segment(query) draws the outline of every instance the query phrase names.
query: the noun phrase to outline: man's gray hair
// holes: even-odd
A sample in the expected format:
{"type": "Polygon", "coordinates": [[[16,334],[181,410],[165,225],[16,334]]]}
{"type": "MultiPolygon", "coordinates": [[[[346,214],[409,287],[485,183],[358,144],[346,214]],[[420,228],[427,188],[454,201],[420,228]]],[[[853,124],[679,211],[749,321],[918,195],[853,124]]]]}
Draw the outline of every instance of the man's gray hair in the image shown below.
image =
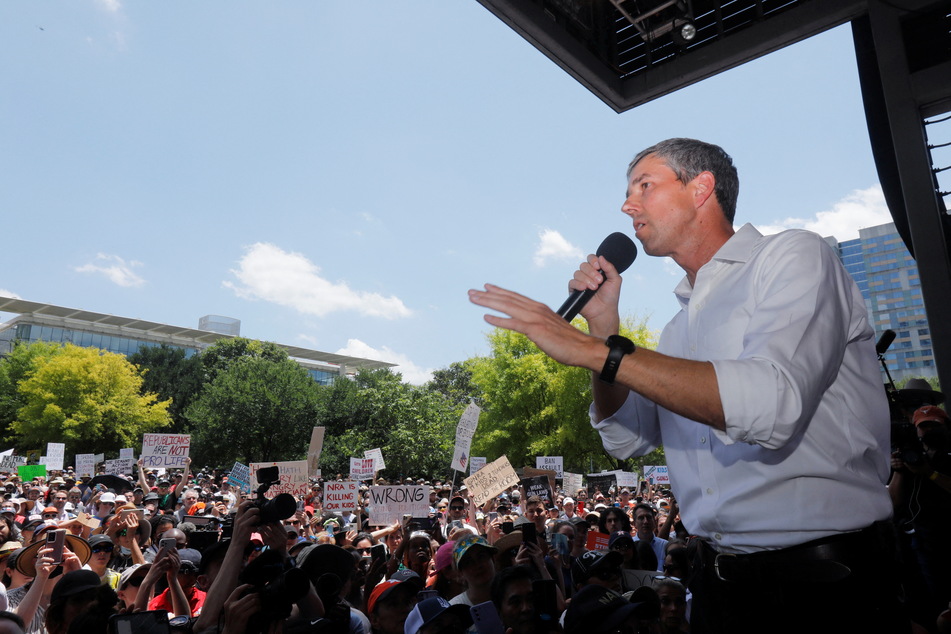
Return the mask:
{"type": "Polygon", "coordinates": [[[720,206],[728,221],[732,224],[734,220],[739,188],[738,174],[731,157],[719,146],[693,139],[683,138],[674,138],[663,141],[643,150],[636,155],[629,165],[627,173],[628,178],[638,162],[648,155],[654,155],[663,160],[666,164],[677,176],[682,183],[686,184],[702,172],[709,171],[715,176],[715,195],[720,206]]]}

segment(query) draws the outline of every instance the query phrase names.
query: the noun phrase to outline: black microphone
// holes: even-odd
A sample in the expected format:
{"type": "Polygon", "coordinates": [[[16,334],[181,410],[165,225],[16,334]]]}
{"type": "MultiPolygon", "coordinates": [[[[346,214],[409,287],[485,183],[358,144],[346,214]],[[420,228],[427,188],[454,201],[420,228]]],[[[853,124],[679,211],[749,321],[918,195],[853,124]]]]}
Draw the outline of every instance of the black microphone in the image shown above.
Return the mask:
{"type": "MultiPolygon", "coordinates": [[[[615,232],[606,237],[599,246],[596,254],[603,257],[614,265],[618,273],[622,273],[633,263],[637,255],[637,248],[635,244],[625,233],[615,232]]],[[[598,289],[574,290],[556,313],[570,323],[573,319],[594,295],[598,289]]]]}
{"type": "Polygon", "coordinates": [[[885,353],[896,338],[896,332],[890,329],[888,329],[883,332],[875,346],[876,354],[881,355],[885,353]]]}

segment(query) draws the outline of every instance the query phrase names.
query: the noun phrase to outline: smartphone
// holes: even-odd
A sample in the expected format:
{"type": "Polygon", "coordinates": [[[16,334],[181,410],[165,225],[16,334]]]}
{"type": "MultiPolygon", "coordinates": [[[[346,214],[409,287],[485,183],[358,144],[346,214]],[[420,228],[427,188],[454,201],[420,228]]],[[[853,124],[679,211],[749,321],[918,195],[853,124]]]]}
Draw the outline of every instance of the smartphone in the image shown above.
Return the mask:
{"type": "Polygon", "coordinates": [[[174,538],[162,538],[159,543],[160,543],[160,551],[165,550],[173,550],[177,549],[177,540],[174,538]]]}
{"type": "Polygon", "coordinates": [[[537,544],[537,530],[534,522],[527,522],[521,525],[522,537],[523,543],[537,544]]]}
{"type": "Polygon", "coordinates": [[[480,634],[505,634],[505,629],[495,605],[490,601],[470,606],[470,613],[473,619],[474,625],[480,634]]]}
{"type": "Polygon", "coordinates": [[[557,582],[551,579],[537,579],[532,582],[533,592],[535,603],[536,631],[548,631],[553,625],[557,623],[560,615],[557,605],[557,582]]]}
{"type": "Polygon", "coordinates": [[[109,634],[169,634],[170,630],[167,612],[162,610],[113,615],[109,619],[109,634]]]}
{"type": "Polygon", "coordinates": [[[490,511],[488,514],[488,519],[490,522],[493,521],[498,518],[498,513],[494,511],[490,511]]]}
{"type": "Polygon", "coordinates": [[[62,562],[65,539],[67,531],[64,529],[55,529],[47,532],[46,537],[46,546],[53,549],[49,556],[52,558],[54,564],[61,564],[62,562]]]}
{"type": "Polygon", "coordinates": [[[502,523],[502,530],[503,534],[508,534],[514,531],[514,522],[510,521],[506,521],[502,523]]]}
{"type": "Polygon", "coordinates": [[[570,550],[567,536],[561,533],[554,533],[551,537],[550,542],[563,558],[568,556],[570,550]]]}
{"type": "Polygon", "coordinates": [[[464,528],[463,523],[461,520],[454,520],[450,523],[454,530],[455,529],[462,529],[464,528]]]}
{"type": "Polygon", "coordinates": [[[384,544],[380,543],[375,545],[371,547],[371,558],[374,560],[378,560],[384,562],[387,560],[387,555],[386,548],[384,544]]]}
{"type": "Polygon", "coordinates": [[[333,535],[335,532],[336,528],[336,524],[334,523],[328,523],[324,525],[324,529],[328,534],[333,535]]]}

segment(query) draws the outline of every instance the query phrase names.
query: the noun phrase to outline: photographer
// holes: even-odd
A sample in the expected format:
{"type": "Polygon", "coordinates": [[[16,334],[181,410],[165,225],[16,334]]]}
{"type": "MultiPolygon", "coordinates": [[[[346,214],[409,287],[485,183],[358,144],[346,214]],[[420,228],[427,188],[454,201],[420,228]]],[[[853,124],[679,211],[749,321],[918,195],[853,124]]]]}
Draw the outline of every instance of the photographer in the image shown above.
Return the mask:
{"type": "Polygon", "coordinates": [[[893,472],[888,488],[897,512],[904,513],[914,532],[911,543],[917,558],[919,567],[929,594],[929,609],[935,610],[934,615],[948,604],[951,594],[951,579],[947,574],[951,561],[951,546],[946,537],[951,529],[951,428],[948,414],[939,407],[928,405],[916,410],[912,419],[920,446],[920,451],[895,451],[890,459],[893,472]]]}

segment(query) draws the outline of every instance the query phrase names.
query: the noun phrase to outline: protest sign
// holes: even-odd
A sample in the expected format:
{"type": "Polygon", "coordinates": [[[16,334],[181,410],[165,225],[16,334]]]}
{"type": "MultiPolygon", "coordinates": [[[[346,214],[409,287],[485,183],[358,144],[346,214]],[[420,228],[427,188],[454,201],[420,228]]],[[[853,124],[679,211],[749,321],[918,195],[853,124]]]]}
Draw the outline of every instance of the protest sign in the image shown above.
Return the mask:
{"type": "Polygon", "coordinates": [[[618,488],[626,487],[632,490],[636,490],[638,480],[638,476],[636,472],[628,472],[621,470],[615,470],[616,480],[618,488]]]}
{"type": "Polygon", "coordinates": [[[96,464],[98,464],[104,462],[104,453],[94,454],[94,459],[96,464]]]}
{"type": "Polygon", "coordinates": [[[309,491],[309,485],[306,460],[263,463],[250,463],[250,480],[257,485],[257,473],[260,469],[275,466],[279,468],[279,481],[268,489],[266,497],[272,498],[282,493],[286,493],[297,496],[305,496],[309,491]]]}
{"type": "Polygon", "coordinates": [[[551,470],[533,468],[526,465],[523,469],[522,477],[527,478],[531,478],[541,476],[547,477],[549,490],[553,493],[556,489],[555,480],[555,471],[551,470]]]}
{"type": "Polygon", "coordinates": [[[612,472],[587,475],[587,490],[589,500],[594,500],[598,491],[606,497],[609,495],[609,491],[612,487],[616,487],[617,482],[617,478],[616,474],[612,472]]]}
{"type": "Polygon", "coordinates": [[[518,484],[519,478],[505,455],[498,459],[487,465],[474,474],[464,479],[464,482],[470,491],[470,496],[478,506],[510,487],[518,484]]]}
{"type": "Polygon", "coordinates": [[[470,475],[480,470],[487,462],[486,457],[479,457],[472,456],[470,459],[469,470],[470,468],[470,475]]]}
{"type": "Polygon", "coordinates": [[[94,517],[82,511],[78,512],[78,513],[76,518],[77,522],[94,530],[100,528],[102,523],[99,518],[94,517]]]}
{"type": "Polygon", "coordinates": [[[319,426],[313,428],[312,432],[307,456],[308,470],[308,474],[313,477],[319,477],[319,460],[322,450],[325,433],[325,428],[319,426]]]}
{"type": "Polygon", "coordinates": [[[163,434],[153,433],[143,435],[142,457],[145,468],[185,468],[190,446],[190,434],[163,434]]]}
{"type": "Polygon", "coordinates": [[[106,460],[105,463],[105,474],[120,475],[132,474],[134,459],[130,458],[118,458],[120,459],[106,460]]]}
{"type": "Polygon", "coordinates": [[[533,476],[535,477],[521,478],[520,485],[522,486],[526,500],[533,496],[537,496],[545,502],[546,509],[553,500],[552,490],[549,484],[548,476],[533,476]]]}
{"type": "Polygon", "coordinates": [[[385,467],[385,463],[383,457],[381,448],[366,450],[363,457],[371,459],[374,461],[373,471],[376,472],[382,471],[385,467]]]}
{"type": "Polygon", "coordinates": [[[462,415],[457,425],[454,452],[451,464],[451,468],[457,471],[465,472],[469,461],[472,440],[476,431],[481,410],[476,404],[470,403],[462,415]]]}
{"type": "Polygon", "coordinates": [[[379,526],[388,526],[400,521],[404,514],[408,514],[414,517],[429,517],[429,486],[371,486],[369,490],[370,499],[368,508],[370,525],[379,526]]]}
{"type": "Polygon", "coordinates": [[[555,477],[559,479],[563,479],[563,456],[538,456],[536,459],[536,468],[547,470],[551,470],[555,472],[555,477]]]}
{"type": "Polygon", "coordinates": [[[36,477],[45,477],[47,474],[47,470],[45,465],[21,465],[17,467],[18,475],[23,482],[30,482],[36,477]]]}
{"type": "Polygon", "coordinates": [[[598,532],[589,530],[587,534],[587,541],[586,546],[587,550],[592,550],[596,551],[601,550],[608,550],[610,537],[608,534],[598,532]]]}
{"type": "Polygon", "coordinates": [[[121,448],[119,451],[119,459],[131,459],[135,460],[134,452],[134,448],[121,448]]]}
{"type": "Polygon", "coordinates": [[[53,471],[62,471],[64,467],[65,445],[64,443],[47,443],[47,447],[45,460],[40,461],[47,466],[48,470],[53,471]]]}
{"type": "Polygon", "coordinates": [[[582,474],[579,474],[567,472],[563,472],[563,488],[566,494],[572,497],[576,496],[578,491],[582,488],[582,474]]]}
{"type": "Polygon", "coordinates": [[[4,471],[11,472],[15,471],[17,467],[26,463],[26,459],[24,456],[4,455],[0,460],[0,471],[4,471]]]}
{"type": "Polygon", "coordinates": [[[655,485],[669,485],[670,483],[668,469],[667,465],[657,466],[650,466],[644,465],[644,479],[655,485]]]}
{"type": "Polygon", "coordinates": [[[374,476],[374,462],[373,458],[350,458],[350,479],[358,481],[372,479],[374,476]]]}
{"type": "Polygon", "coordinates": [[[323,510],[326,512],[341,513],[346,510],[355,510],[357,505],[359,483],[355,481],[333,481],[324,483],[323,498],[323,510]]]}
{"type": "Polygon", "coordinates": [[[15,449],[11,448],[0,452],[0,457],[12,455],[14,450],[15,449]]]}
{"type": "Polygon", "coordinates": [[[38,465],[41,455],[41,450],[37,449],[35,450],[30,450],[26,451],[27,465],[38,465]]]}
{"type": "Polygon", "coordinates": [[[96,463],[94,454],[76,454],[75,461],[76,477],[82,477],[87,476],[91,477],[95,475],[95,467],[96,463]]]}
{"type": "Polygon", "coordinates": [[[250,493],[251,489],[250,480],[250,471],[249,467],[236,461],[228,476],[231,486],[245,493],[250,493]]]}

